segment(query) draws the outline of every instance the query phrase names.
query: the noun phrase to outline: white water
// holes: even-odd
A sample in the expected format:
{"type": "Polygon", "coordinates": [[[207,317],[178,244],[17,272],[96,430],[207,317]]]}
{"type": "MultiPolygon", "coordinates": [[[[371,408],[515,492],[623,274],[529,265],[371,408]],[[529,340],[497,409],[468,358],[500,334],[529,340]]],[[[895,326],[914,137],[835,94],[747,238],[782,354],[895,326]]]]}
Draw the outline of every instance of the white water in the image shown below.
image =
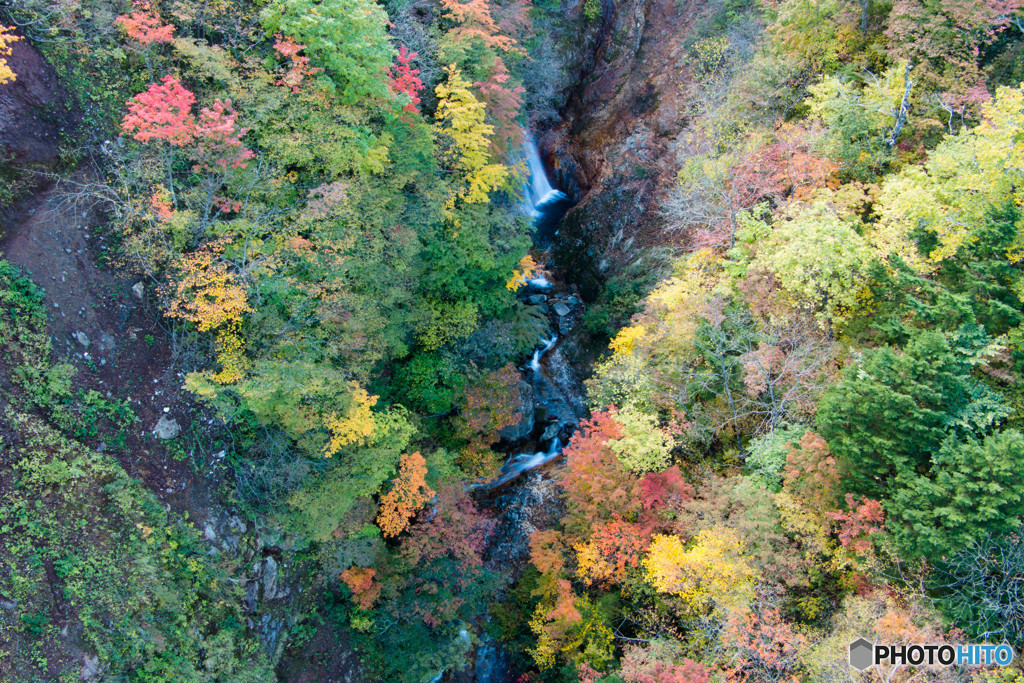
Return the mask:
{"type": "Polygon", "coordinates": [[[550,339],[543,339],[539,340],[545,345],[542,348],[536,349],[530,362],[530,368],[533,370],[535,378],[538,378],[541,372],[540,359],[545,353],[551,349],[558,340],[557,335],[553,335],[550,339]]]}
{"type": "Polygon", "coordinates": [[[546,291],[552,288],[552,283],[542,276],[539,277],[527,279],[527,282],[532,288],[542,292],[546,291]]]}
{"type": "Polygon", "coordinates": [[[540,214],[539,208],[544,204],[558,198],[566,198],[565,194],[553,188],[548,179],[536,144],[531,136],[527,136],[524,146],[525,156],[529,171],[529,185],[526,198],[527,213],[535,217],[540,214]]]}
{"type": "Polygon", "coordinates": [[[482,485],[481,488],[496,488],[503,485],[527,472],[550,462],[561,455],[562,447],[560,440],[556,437],[552,441],[547,451],[539,451],[535,453],[523,453],[512,456],[502,467],[495,480],[482,485]]]}

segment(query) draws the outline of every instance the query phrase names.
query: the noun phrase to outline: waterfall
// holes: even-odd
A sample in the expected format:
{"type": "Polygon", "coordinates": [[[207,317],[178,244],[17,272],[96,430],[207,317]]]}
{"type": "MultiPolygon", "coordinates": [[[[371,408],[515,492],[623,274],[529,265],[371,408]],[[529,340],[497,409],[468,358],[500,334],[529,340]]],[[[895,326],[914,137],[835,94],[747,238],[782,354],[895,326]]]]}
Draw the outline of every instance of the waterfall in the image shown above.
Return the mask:
{"type": "Polygon", "coordinates": [[[553,188],[546,174],[536,143],[532,137],[527,134],[524,146],[525,158],[527,162],[529,171],[529,187],[525,199],[528,214],[535,217],[540,214],[539,207],[555,199],[566,199],[565,194],[553,188]]]}

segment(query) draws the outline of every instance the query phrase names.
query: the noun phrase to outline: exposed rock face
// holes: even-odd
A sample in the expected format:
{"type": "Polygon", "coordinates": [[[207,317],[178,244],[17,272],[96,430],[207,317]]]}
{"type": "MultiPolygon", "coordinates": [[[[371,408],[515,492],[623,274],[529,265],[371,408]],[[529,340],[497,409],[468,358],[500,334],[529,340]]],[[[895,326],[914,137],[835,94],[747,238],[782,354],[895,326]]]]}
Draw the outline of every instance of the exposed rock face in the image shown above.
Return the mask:
{"type": "Polygon", "coordinates": [[[521,417],[517,424],[502,429],[499,433],[500,437],[506,441],[513,442],[524,439],[532,432],[535,423],[534,408],[534,398],[532,386],[524,380],[520,380],[517,386],[519,394],[519,403],[518,412],[521,417]]]}
{"type": "Polygon", "coordinates": [[[580,86],[571,94],[562,123],[545,134],[540,141],[541,150],[554,169],[560,186],[570,191],[578,202],[562,222],[554,247],[559,268],[578,284],[585,299],[593,299],[603,281],[620,268],[635,264],[641,248],[666,242],[658,207],[665,190],[673,184],[678,167],[674,144],[687,122],[687,98],[680,86],[690,80],[691,70],[685,45],[705,7],[705,0],[605,0],[601,18],[577,41],[581,46],[572,66],[579,75],[580,86]]]}

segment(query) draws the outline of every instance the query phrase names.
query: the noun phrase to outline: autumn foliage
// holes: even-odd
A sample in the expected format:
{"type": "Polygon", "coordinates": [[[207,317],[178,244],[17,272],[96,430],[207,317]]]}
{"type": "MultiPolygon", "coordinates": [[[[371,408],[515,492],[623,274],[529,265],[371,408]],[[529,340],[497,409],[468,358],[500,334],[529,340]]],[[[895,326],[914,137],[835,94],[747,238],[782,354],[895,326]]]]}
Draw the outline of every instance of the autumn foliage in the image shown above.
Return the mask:
{"type": "Polygon", "coordinates": [[[174,26],[170,24],[163,24],[160,18],[147,0],[134,0],[132,14],[118,16],[114,21],[122,26],[128,36],[144,46],[148,46],[158,43],[169,43],[173,41],[174,26]]]}
{"type": "Polygon", "coordinates": [[[417,452],[401,456],[398,475],[393,482],[392,487],[382,498],[377,523],[385,537],[394,537],[406,529],[412,518],[422,506],[433,498],[434,492],[426,483],[425,478],[427,471],[425,459],[417,452]]]}
{"type": "Polygon", "coordinates": [[[391,68],[389,73],[390,79],[390,87],[394,93],[406,96],[407,102],[402,106],[403,111],[410,113],[418,113],[421,100],[418,93],[423,89],[424,85],[419,77],[420,70],[411,66],[411,61],[417,57],[417,53],[409,51],[404,44],[396,57],[396,63],[391,68]]]}
{"type": "Polygon", "coordinates": [[[10,67],[5,57],[11,55],[12,51],[10,44],[22,38],[11,34],[15,27],[5,27],[0,24],[0,85],[16,80],[16,75],[10,67]]]}
{"type": "Polygon", "coordinates": [[[381,592],[381,585],[374,580],[375,572],[374,568],[367,568],[354,566],[340,574],[340,579],[351,589],[353,600],[359,608],[365,610],[371,609],[381,592]]]}
{"type": "Polygon", "coordinates": [[[128,111],[121,124],[122,130],[140,142],[146,143],[155,140],[163,141],[180,148],[192,142],[195,135],[195,120],[190,110],[196,99],[191,92],[183,87],[176,77],[169,75],[163,78],[160,84],[154,83],[144,92],[137,95],[128,102],[128,111]]]}

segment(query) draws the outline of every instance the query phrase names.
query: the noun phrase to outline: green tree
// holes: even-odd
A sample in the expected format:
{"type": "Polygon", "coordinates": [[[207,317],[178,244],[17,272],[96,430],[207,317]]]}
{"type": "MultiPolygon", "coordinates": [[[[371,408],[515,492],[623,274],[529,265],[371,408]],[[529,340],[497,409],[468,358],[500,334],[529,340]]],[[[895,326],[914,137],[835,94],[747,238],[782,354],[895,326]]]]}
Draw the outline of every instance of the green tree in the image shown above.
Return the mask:
{"type": "Polygon", "coordinates": [[[261,12],[261,19],[268,35],[279,32],[292,37],[306,46],[306,50],[314,62],[324,67],[331,80],[338,86],[341,101],[345,104],[354,104],[369,100],[385,101],[389,98],[386,75],[394,60],[395,52],[390,43],[387,34],[388,17],[382,8],[371,0],[274,0],[261,12]]]}
{"type": "Polygon", "coordinates": [[[930,557],[942,557],[967,547],[980,533],[1000,534],[1018,529],[1020,523],[1019,516],[1024,513],[1024,480],[1020,476],[1024,463],[1024,437],[1014,429],[990,435],[981,440],[970,438],[964,441],[946,440],[934,455],[931,470],[926,474],[906,473],[896,476],[893,499],[886,506],[889,512],[889,527],[902,547],[930,557]]]}

